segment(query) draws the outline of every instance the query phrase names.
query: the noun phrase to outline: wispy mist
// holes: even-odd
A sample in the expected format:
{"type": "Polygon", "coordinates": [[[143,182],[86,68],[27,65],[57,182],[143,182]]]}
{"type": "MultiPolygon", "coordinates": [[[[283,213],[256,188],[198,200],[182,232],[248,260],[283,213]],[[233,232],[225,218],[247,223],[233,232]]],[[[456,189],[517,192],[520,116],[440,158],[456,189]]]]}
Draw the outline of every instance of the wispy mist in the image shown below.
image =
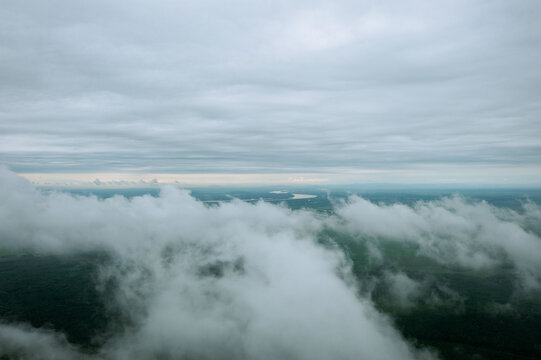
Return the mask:
{"type": "Polygon", "coordinates": [[[418,253],[431,258],[442,264],[453,265],[473,270],[493,267],[510,262],[516,269],[522,285],[525,289],[539,288],[541,284],[541,240],[534,224],[540,219],[539,206],[530,202],[524,204],[522,213],[507,209],[496,208],[485,202],[469,202],[457,196],[436,201],[418,202],[412,207],[401,204],[385,205],[378,205],[361,198],[354,196],[336,208],[338,222],[336,226],[363,241],[375,242],[392,241],[418,245],[418,253]]]}

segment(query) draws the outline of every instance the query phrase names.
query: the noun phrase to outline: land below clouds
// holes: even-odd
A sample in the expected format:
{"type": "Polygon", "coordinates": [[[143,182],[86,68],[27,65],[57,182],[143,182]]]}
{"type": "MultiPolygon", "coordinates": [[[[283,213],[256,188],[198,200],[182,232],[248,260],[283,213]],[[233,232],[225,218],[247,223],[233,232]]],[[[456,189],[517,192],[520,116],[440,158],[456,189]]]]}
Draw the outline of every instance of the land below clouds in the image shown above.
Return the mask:
{"type": "Polygon", "coordinates": [[[190,196],[170,189],[145,195],[134,190],[103,192],[72,190],[68,193],[35,190],[10,175],[3,175],[0,275],[0,315],[4,323],[0,328],[0,353],[39,358],[40,353],[54,354],[48,358],[96,357],[101,358],[155,357],[214,358],[270,358],[279,355],[290,359],[319,358],[312,348],[327,356],[354,358],[364,354],[372,358],[513,359],[539,358],[541,327],[539,192],[518,190],[470,190],[457,196],[445,191],[371,191],[355,196],[352,191],[298,190],[271,194],[274,205],[253,199],[267,198],[271,190],[193,190],[190,196]],[[371,343],[357,349],[358,332],[366,333],[371,343]],[[291,199],[292,192],[318,195],[315,198],[291,199]],[[202,203],[206,198],[216,199],[218,194],[227,201],[217,204],[202,203]],[[296,330],[286,339],[279,335],[288,328],[296,330]],[[341,334],[338,348],[332,334],[341,334]]]}

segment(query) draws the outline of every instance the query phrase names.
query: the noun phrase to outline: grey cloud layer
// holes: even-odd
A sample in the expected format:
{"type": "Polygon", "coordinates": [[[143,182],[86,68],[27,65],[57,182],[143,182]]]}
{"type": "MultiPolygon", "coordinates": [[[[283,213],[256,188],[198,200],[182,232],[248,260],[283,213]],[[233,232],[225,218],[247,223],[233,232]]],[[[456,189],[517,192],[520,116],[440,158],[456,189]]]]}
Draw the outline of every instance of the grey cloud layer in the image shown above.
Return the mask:
{"type": "Polygon", "coordinates": [[[0,56],[2,83],[0,87],[0,159],[18,171],[116,171],[145,169],[150,171],[183,172],[214,171],[221,172],[312,171],[331,172],[345,169],[438,167],[447,164],[477,164],[531,168],[541,161],[539,89],[539,4],[535,1],[455,2],[387,1],[376,4],[365,2],[254,2],[129,2],[123,1],[73,2],[57,1],[52,3],[5,1],[0,10],[2,49],[0,56]]]}

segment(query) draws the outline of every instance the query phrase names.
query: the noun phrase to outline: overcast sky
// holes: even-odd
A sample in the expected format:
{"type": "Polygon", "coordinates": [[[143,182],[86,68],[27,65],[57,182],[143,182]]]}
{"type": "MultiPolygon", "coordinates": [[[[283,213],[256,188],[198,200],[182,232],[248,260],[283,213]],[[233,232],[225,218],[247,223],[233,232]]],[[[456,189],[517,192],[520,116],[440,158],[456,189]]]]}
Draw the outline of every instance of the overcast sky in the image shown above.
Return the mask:
{"type": "Polygon", "coordinates": [[[19,173],[82,174],[93,180],[94,174],[130,174],[136,176],[190,174],[195,179],[243,174],[243,178],[263,182],[267,173],[274,182],[452,182],[541,183],[541,1],[241,1],[2,1],[0,5],[0,162],[19,173]]]}

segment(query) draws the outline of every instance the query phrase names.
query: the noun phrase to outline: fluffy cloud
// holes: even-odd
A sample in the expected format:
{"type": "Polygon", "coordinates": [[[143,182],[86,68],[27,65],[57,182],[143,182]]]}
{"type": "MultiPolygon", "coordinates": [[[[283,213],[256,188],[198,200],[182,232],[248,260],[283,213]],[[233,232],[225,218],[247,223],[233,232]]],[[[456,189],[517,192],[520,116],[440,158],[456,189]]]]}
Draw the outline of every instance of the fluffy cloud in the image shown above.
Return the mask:
{"type": "MultiPolygon", "coordinates": [[[[412,256],[424,256],[446,266],[475,270],[511,265],[517,270],[516,287],[528,290],[539,289],[541,277],[541,242],[536,225],[540,213],[538,205],[526,202],[521,212],[494,207],[482,202],[469,202],[459,197],[417,203],[412,206],[375,204],[355,196],[335,205],[334,215],[322,214],[265,203],[250,204],[237,200],[215,206],[207,206],[191,197],[188,192],[172,187],[163,186],[159,197],[142,196],[129,199],[120,196],[104,199],[60,193],[41,193],[28,182],[5,169],[0,169],[0,246],[56,254],[92,251],[107,252],[109,260],[99,267],[98,289],[103,291],[108,284],[115,284],[108,305],[125,320],[123,330],[113,333],[100,350],[99,356],[118,359],[173,357],[221,359],[318,359],[341,358],[401,359],[432,358],[431,353],[414,348],[405,341],[360,289],[371,286],[370,281],[383,286],[396,304],[406,308],[414,306],[421,298],[428,306],[442,306],[447,303],[461,304],[460,293],[434,280],[413,278],[399,269],[385,268],[378,278],[356,280],[351,273],[351,262],[339,246],[322,245],[322,236],[344,236],[367,245],[369,266],[378,266],[387,262],[385,243],[411,244],[416,250],[412,256]]],[[[3,352],[16,351],[8,346],[16,336],[17,350],[34,354],[37,345],[68,353],[75,351],[59,335],[14,325],[2,325],[0,336],[3,352]]]]}
{"type": "Polygon", "coordinates": [[[339,220],[336,225],[340,231],[345,231],[364,241],[379,243],[383,241],[393,241],[418,245],[418,254],[430,257],[442,264],[452,265],[474,270],[492,267],[510,262],[516,268],[525,289],[534,289],[541,287],[541,239],[538,234],[534,219],[539,219],[539,206],[533,203],[525,203],[522,214],[505,208],[500,209],[483,202],[471,203],[460,197],[445,198],[437,201],[418,202],[412,207],[401,204],[384,205],[372,203],[359,197],[354,196],[336,208],[339,220]]]}
{"type": "Polygon", "coordinates": [[[399,272],[394,273],[390,272],[386,272],[384,276],[385,285],[387,286],[392,297],[393,297],[397,304],[403,307],[408,307],[412,306],[417,299],[422,293],[421,284],[407,276],[406,274],[399,272]]]}
{"type": "MultiPolygon", "coordinates": [[[[237,201],[210,208],[190,197],[188,193],[171,187],[163,187],[160,197],[141,196],[130,200],[119,196],[104,200],[63,194],[40,194],[28,182],[3,169],[0,175],[0,236],[2,247],[33,249],[48,253],[76,252],[93,250],[106,251],[112,260],[100,269],[101,285],[112,279],[117,285],[110,305],[118,309],[130,325],[110,338],[98,355],[118,359],[174,358],[221,359],[316,359],[343,358],[399,359],[432,358],[429,352],[416,350],[405,342],[386,317],[377,311],[369,300],[360,297],[350,278],[350,269],[342,252],[317,245],[316,236],[325,224],[317,215],[260,202],[254,205],[237,201]]],[[[50,346],[50,351],[61,351],[63,342],[56,335],[7,326],[0,329],[0,342],[9,353],[13,348],[6,345],[16,336],[19,351],[33,357],[37,346],[50,346]]],[[[63,350],[68,354],[74,350],[69,347],[63,350]]]]}
{"type": "Polygon", "coordinates": [[[14,358],[29,359],[56,359],[60,360],[85,359],[85,355],[80,353],[76,348],[68,343],[64,336],[50,331],[31,328],[27,326],[2,324],[0,322],[0,355],[11,354],[14,358]]]}

